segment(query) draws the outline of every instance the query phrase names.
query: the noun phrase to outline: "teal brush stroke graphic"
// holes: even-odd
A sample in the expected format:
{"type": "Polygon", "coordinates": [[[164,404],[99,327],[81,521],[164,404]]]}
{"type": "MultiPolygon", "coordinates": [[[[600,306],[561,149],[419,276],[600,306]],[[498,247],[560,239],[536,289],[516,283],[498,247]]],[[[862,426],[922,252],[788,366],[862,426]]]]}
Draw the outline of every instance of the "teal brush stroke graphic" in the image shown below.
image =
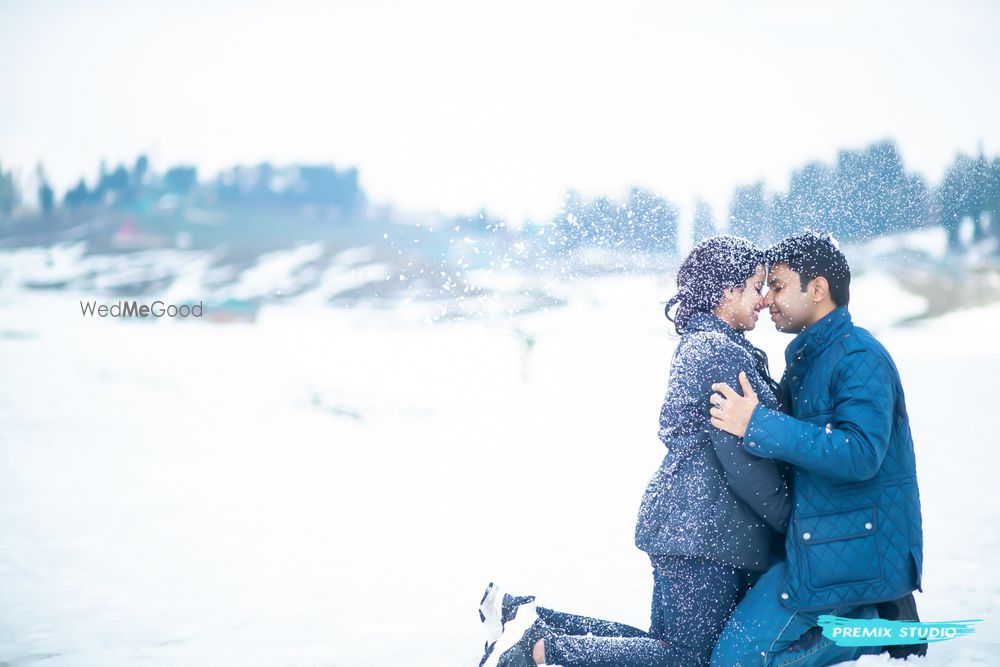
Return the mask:
{"type": "Polygon", "coordinates": [[[982,622],[982,619],[975,619],[941,622],[895,621],[876,619],[853,619],[821,614],[817,620],[824,636],[840,646],[880,646],[939,642],[974,633],[975,629],[970,624],[982,622]]]}

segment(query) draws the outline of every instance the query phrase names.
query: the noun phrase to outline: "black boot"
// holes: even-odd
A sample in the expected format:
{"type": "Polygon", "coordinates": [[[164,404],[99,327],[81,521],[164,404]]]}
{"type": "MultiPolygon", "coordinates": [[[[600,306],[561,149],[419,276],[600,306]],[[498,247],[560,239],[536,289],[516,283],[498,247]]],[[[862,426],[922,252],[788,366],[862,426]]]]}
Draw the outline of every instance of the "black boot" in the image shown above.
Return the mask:
{"type": "Polygon", "coordinates": [[[514,596],[504,593],[491,581],[485,591],[480,603],[479,612],[481,621],[486,627],[487,637],[482,658],[479,667],[483,667],[491,655],[509,623],[516,618],[519,608],[531,603],[535,600],[534,596],[514,596]]]}
{"type": "Polygon", "coordinates": [[[499,618],[501,628],[516,617],[518,608],[535,600],[535,596],[514,596],[504,593],[500,599],[501,590],[491,581],[485,591],[480,603],[479,613],[481,622],[485,624],[493,623],[495,618],[499,618]]]}

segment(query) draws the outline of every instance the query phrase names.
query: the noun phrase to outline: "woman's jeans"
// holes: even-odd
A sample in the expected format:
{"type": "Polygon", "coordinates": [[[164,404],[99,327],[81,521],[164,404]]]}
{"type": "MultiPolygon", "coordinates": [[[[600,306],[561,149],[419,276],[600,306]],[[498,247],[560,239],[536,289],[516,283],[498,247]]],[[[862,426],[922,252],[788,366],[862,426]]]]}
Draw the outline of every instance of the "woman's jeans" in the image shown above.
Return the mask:
{"type": "Polygon", "coordinates": [[[546,664],[569,667],[684,667],[708,665],[712,651],[730,615],[749,587],[752,575],[745,571],[704,559],[673,556],[663,558],[660,567],[655,568],[650,630],[646,632],[628,625],[568,614],[538,607],[538,615],[558,634],[544,638],[546,664]]]}

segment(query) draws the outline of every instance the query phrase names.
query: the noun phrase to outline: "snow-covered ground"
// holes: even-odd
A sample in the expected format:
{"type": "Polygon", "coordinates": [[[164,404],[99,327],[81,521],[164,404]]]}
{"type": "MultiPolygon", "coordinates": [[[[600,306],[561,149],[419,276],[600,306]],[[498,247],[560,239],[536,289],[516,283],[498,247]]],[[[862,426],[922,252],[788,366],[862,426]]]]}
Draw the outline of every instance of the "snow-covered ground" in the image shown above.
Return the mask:
{"type": "MultiPolygon", "coordinates": [[[[498,316],[428,323],[435,306],[415,301],[387,309],[361,303],[351,308],[319,308],[307,300],[264,307],[256,325],[82,318],[77,293],[3,290],[0,298],[0,665],[219,665],[472,666],[482,651],[477,600],[489,579],[558,608],[647,626],[651,578],[646,558],[632,545],[633,521],[645,483],[662,456],[655,425],[673,346],[660,305],[671,293],[668,280],[651,276],[605,276],[561,284],[558,293],[569,305],[515,318],[498,316]]],[[[925,526],[925,586],[917,600],[924,620],[985,619],[975,635],[932,646],[926,665],[989,665],[1000,655],[999,492],[1000,436],[989,404],[1000,366],[1000,307],[993,306],[899,327],[892,324],[923,307],[879,274],[866,274],[854,284],[852,309],[859,324],[869,324],[893,354],[903,377],[917,450],[925,526]]],[[[765,319],[752,336],[780,371],[786,338],[772,331],[765,319]]]]}

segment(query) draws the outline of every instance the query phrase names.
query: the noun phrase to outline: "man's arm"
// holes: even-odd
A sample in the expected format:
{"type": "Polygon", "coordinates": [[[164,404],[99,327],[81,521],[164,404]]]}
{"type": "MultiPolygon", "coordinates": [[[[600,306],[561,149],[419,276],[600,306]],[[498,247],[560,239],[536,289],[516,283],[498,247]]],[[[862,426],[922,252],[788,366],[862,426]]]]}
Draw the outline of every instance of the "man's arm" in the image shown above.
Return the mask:
{"type": "Polygon", "coordinates": [[[895,407],[895,376],[886,360],[874,351],[862,350],[845,356],[834,373],[833,382],[834,405],[829,427],[819,426],[798,420],[760,405],[754,408],[743,437],[747,450],[758,456],[783,460],[793,465],[830,478],[852,481],[864,481],[874,476],[880,467],[888,449],[895,407]]]}

